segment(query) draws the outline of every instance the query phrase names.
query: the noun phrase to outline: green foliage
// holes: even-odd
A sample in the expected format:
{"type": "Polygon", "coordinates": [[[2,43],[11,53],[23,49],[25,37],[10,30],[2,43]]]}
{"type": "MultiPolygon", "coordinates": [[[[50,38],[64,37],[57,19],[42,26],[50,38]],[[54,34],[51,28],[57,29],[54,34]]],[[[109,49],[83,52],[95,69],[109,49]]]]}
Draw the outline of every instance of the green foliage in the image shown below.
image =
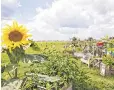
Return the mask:
{"type": "Polygon", "coordinates": [[[8,48],[6,51],[6,52],[9,58],[10,62],[10,63],[14,64],[18,64],[19,60],[22,60],[24,58],[25,54],[25,52],[22,46],[18,47],[16,47],[16,48],[11,51],[13,52],[10,52],[8,48]]]}
{"type": "Polygon", "coordinates": [[[35,41],[31,40],[29,40],[31,43],[30,47],[35,51],[39,51],[40,49],[38,45],[35,41]]]}
{"type": "Polygon", "coordinates": [[[51,86],[52,87],[48,82],[46,85],[46,90],[51,90],[51,86]]]}
{"type": "Polygon", "coordinates": [[[78,78],[76,75],[74,80],[73,83],[73,90],[100,90],[91,79],[87,76],[85,72],[81,71],[80,70],[78,78]]]}
{"type": "Polygon", "coordinates": [[[105,64],[110,66],[111,65],[114,63],[114,58],[110,55],[105,56],[103,57],[103,61],[105,64]]]}
{"type": "Polygon", "coordinates": [[[90,37],[89,36],[88,41],[93,41],[93,39],[94,38],[90,37]]]}
{"type": "Polygon", "coordinates": [[[81,52],[82,50],[82,48],[78,47],[76,49],[77,52],[81,52]]]}
{"type": "MultiPolygon", "coordinates": [[[[81,70],[77,65],[77,61],[75,59],[71,59],[70,57],[63,54],[56,50],[48,50],[44,51],[44,54],[49,56],[48,57],[47,61],[41,64],[38,64],[36,65],[37,69],[36,69],[34,64],[34,68],[32,68],[32,72],[39,73],[41,73],[45,75],[54,76],[59,76],[61,79],[59,83],[59,86],[57,87],[61,88],[66,85],[68,85],[72,83],[73,83],[73,86],[74,90],[84,90],[88,88],[90,88],[90,90],[92,90],[91,87],[92,89],[92,85],[88,85],[90,84],[90,80],[88,76],[87,77],[86,73],[81,70]]],[[[46,85],[49,89],[50,87],[51,89],[50,84],[47,84],[46,85]]],[[[97,90],[99,89],[94,89],[97,90]]],[[[44,84],[45,86],[45,83],[44,84]]]]}
{"type": "MultiPolygon", "coordinates": [[[[51,76],[59,76],[61,80],[60,81],[58,85],[55,83],[53,84],[41,81],[35,77],[32,79],[26,82],[26,87],[22,90],[37,90],[32,88],[36,86],[34,85],[41,85],[42,87],[53,88],[59,86],[59,88],[66,85],[66,87],[69,83],[71,84],[72,82],[74,90],[114,90],[114,80],[113,76],[111,77],[105,77],[105,78],[99,75],[99,71],[95,69],[92,68],[92,69],[87,68],[87,66],[86,65],[80,66],[79,67],[80,61],[72,58],[72,57],[64,55],[61,51],[62,51],[62,48],[66,42],[37,42],[37,44],[40,48],[40,51],[35,51],[31,48],[29,48],[25,51],[28,53],[35,54],[41,53],[47,56],[49,56],[48,57],[45,62],[41,63],[40,62],[36,63],[36,62],[31,64],[29,63],[24,63],[20,62],[19,65],[19,71],[18,75],[20,79],[21,78],[25,77],[24,73],[27,72],[33,73],[46,75],[51,76]],[[87,69],[84,71],[84,69],[81,69],[81,67],[85,67],[87,69]],[[52,48],[53,45],[55,45],[55,48],[52,48]],[[47,49],[43,49],[46,48],[46,44],[47,45],[47,49]],[[89,73],[85,73],[86,70],[89,73]],[[91,78],[91,79],[89,78],[90,76],[91,78]],[[55,86],[54,85],[55,84],[55,86]]],[[[9,60],[6,54],[4,53],[2,53],[2,63],[3,65],[6,64],[6,67],[8,63],[9,65],[9,60]]],[[[7,73],[5,71],[3,74],[2,72],[2,77],[6,79],[7,79],[6,76],[7,73]]],[[[81,44],[83,45],[83,41],[81,44]]],[[[4,82],[3,78],[2,81],[4,82]]],[[[59,90],[58,88],[57,90],[59,90]]]]}
{"type": "Polygon", "coordinates": [[[72,39],[72,45],[76,47],[78,42],[77,43],[77,39],[78,38],[74,37],[72,39]]]}
{"type": "MultiPolygon", "coordinates": [[[[7,54],[9,58],[10,62],[5,68],[5,71],[9,73],[12,69],[13,70],[15,70],[14,77],[17,78],[17,67],[20,60],[24,60],[23,59],[25,55],[25,52],[22,46],[18,47],[16,47],[16,48],[11,50],[10,52],[9,49],[6,49],[5,51],[7,54]],[[15,68],[16,69],[14,69],[14,68],[15,68]]],[[[10,74],[9,74],[11,78],[12,78],[10,74]]]]}

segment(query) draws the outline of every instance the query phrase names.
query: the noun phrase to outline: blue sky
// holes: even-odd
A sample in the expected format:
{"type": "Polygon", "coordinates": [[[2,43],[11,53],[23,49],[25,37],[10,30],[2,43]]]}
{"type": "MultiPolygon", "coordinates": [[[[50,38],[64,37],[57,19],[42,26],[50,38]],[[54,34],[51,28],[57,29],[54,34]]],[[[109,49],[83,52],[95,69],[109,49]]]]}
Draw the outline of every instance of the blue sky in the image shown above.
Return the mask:
{"type": "Polygon", "coordinates": [[[114,36],[114,0],[2,0],[1,3],[1,9],[2,23],[2,27],[6,24],[11,24],[14,19],[18,21],[20,23],[25,25],[30,31],[30,33],[32,33],[34,41],[35,40],[70,40],[68,39],[74,36],[82,39],[89,38],[87,37],[100,38],[106,36],[104,35],[114,36]]]}
{"type": "Polygon", "coordinates": [[[44,8],[44,9],[48,7],[47,5],[49,4],[50,6],[53,0],[8,0],[10,1],[6,0],[2,0],[1,3],[3,2],[1,9],[2,7],[2,18],[3,16],[5,20],[5,17],[7,19],[9,17],[15,18],[16,20],[26,22],[29,20],[30,20],[35,16],[37,12],[36,13],[36,8],[41,7],[39,8],[44,8]],[[3,3],[6,1],[7,1],[7,3],[3,3]],[[13,7],[10,7],[11,4],[13,7]]]}

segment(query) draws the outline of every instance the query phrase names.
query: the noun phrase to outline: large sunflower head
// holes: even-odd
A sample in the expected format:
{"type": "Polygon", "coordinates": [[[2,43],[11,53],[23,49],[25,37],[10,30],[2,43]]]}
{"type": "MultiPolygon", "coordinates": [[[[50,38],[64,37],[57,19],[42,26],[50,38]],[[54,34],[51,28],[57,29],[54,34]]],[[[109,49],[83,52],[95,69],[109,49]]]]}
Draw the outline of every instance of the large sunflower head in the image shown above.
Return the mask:
{"type": "Polygon", "coordinates": [[[7,27],[3,28],[3,32],[2,35],[3,33],[2,38],[2,43],[3,47],[4,45],[8,48],[13,48],[13,49],[17,47],[21,47],[19,46],[27,44],[29,43],[28,39],[31,35],[28,34],[28,30],[22,25],[17,25],[19,24],[15,21],[14,21],[12,26],[7,25],[5,26],[7,27]]]}

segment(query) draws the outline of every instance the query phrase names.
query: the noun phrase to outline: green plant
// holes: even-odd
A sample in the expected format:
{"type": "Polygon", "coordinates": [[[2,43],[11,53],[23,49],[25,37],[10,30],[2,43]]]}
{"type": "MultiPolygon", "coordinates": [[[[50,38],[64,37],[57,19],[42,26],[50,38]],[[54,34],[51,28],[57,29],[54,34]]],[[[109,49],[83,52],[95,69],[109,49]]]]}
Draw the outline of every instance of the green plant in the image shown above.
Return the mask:
{"type": "MultiPolygon", "coordinates": [[[[86,73],[81,70],[83,69],[80,69],[77,65],[77,61],[69,56],[65,55],[62,53],[56,50],[52,50],[49,49],[45,50],[43,54],[47,55],[48,57],[47,61],[39,65],[37,65],[37,69],[35,69],[35,72],[45,74],[43,75],[55,76],[59,76],[61,80],[60,79],[59,86],[58,85],[59,89],[63,87],[63,86],[67,86],[71,84],[72,82],[74,90],[84,90],[88,88],[89,88],[91,89],[90,90],[92,90],[91,87],[92,88],[96,87],[89,82],[91,82],[89,78],[86,74],[86,73]],[[43,69],[38,69],[41,68],[43,69]],[[92,87],[93,86],[95,87],[92,87]]],[[[46,84],[49,86],[51,85],[46,84]]],[[[94,89],[97,90],[99,89],[94,89]]],[[[45,83],[44,84],[45,86],[45,83]]]]}
{"type": "Polygon", "coordinates": [[[30,48],[31,46],[34,51],[39,51],[40,49],[37,43],[38,42],[32,41],[34,40],[29,40],[31,43],[30,48]]]}
{"type": "Polygon", "coordinates": [[[20,60],[23,60],[24,56],[25,56],[25,52],[22,46],[20,46],[20,48],[19,47],[17,47],[10,52],[9,49],[6,49],[6,52],[8,56],[11,64],[10,66],[8,65],[5,67],[5,70],[7,70],[7,72],[11,70],[9,70],[11,68],[13,69],[15,67],[15,73],[14,73],[14,78],[17,78],[17,73],[18,73],[18,64],[20,60]],[[12,67],[13,67],[13,68],[12,67]]]}
{"type": "Polygon", "coordinates": [[[103,63],[105,63],[105,64],[110,66],[113,65],[114,61],[114,58],[110,55],[106,55],[108,56],[104,56],[103,59],[103,63]]]}
{"type": "Polygon", "coordinates": [[[79,52],[83,51],[82,50],[82,48],[80,47],[76,47],[76,51],[79,52]]]}

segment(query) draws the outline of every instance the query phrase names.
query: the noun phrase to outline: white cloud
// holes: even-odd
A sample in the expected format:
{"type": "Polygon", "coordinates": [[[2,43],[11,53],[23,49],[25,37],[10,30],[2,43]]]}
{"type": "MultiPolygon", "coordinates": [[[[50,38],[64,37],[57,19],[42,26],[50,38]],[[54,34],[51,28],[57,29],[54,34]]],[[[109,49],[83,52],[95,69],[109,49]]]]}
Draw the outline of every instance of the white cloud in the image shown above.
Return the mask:
{"type": "Polygon", "coordinates": [[[18,1],[20,0],[2,0],[1,3],[1,4],[11,8],[12,7],[16,6],[17,7],[21,6],[20,2],[18,1]]]}
{"type": "Polygon", "coordinates": [[[12,24],[12,20],[2,20],[1,24],[1,28],[3,28],[6,24],[11,25],[12,24]]]}
{"type": "Polygon", "coordinates": [[[82,39],[92,36],[92,37],[97,38],[104,37],[102,36],[107,35],[114,36],[114,0],[55,0],[52,4],[52,5],[45,9],[40,8],[36,8],[37,15],[36,15],[32,21],[27,23],[26,25],[30,30],[33,35],[33,39],[38,40],[57,40],[55,39],[63,40],[67,40],[73,36],[74,34],[76,37],[80,37],[82,39]]]}
{"type": "Polygon", "coordinates": [[[38,13],[34,18],[34,20],[30,23],[27,24],[30,26],[34,29],[32,32],[35,37],[35,39],[39,39],[39,38],[39,36],[43,38],[40,38],[41,39],[47,39],[49,38],[54,39],[54,38],[63,40],[64,39],[68,39],[74,35],[74,34],[78,37],[83,38],[81,39],[86,38],[92,36],[95,38],[99,38],[102,37],[107,34],[111,36],[114,35],[114,26],[113,28],[114,22],[114,8],[113,3],[114,5],[114,0],[57,0],[52,3],[52,4],[53,5],[46,9],[37,8],[38,12],[38,13]],[[42,34],[39,33],[42,32],[42,34]]]}

